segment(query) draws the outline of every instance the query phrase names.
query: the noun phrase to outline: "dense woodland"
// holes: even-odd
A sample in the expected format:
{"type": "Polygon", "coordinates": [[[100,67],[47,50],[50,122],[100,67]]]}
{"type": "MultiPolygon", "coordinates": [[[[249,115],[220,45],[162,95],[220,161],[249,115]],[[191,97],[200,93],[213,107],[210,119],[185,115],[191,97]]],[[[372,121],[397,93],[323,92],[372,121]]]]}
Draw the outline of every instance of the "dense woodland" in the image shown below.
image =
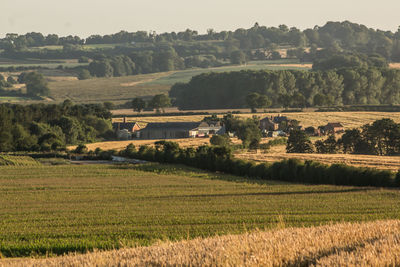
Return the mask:
{"type": "Polygon", "coordinates": [[[345,68],[321,71],[273,70],[229,72],[225,73],[206,73],[193,77],[189,83],[178,83],[171,88],[170,97],[175,99],[175,105],[181,109],[243,108],[247,107],[256,108],[279,107],[300,107],[352,105],[357,104],[400,104],[400,70],[384,68],[345,68]]]}
{"type": "Polygon", "coordinates": [[[0,104],[0,151],[50,151],[63,150],[69,144],[77,144],[81,142],[92,142],[102,138],[112,137],[113,135],[110,122],[111,114],[105,106],[100,104],[82,105],[74,105],[69,101],[65,101],[64,103],[51,105],[36,104],[23,106],[23,105],[0,104]]]}
{"type": "Polygon", "coordinates": [[[45,36],[40,33],[28,33],[24,35],[8,34],[0,41],[1,57],[17,59],[78,59],[82,62],[93,62],[89,68],[91,76],[101,77],[108,76],[117,76],[184,69],[183,68],[220,66],[226,64],[241,64],[251,60],[279,59],[282,55],[277,51],[283,47],[287,52],[287,57],[309,62],[325,57],[326,53],[340,53],[347,52],[369,54],[377,54],[389,61],[400,61],[400,31],[394,32],[370,29],[365,26],[345,21],[343,22],[329,22],[322,27],[316,26],[312,29],[300,30],[294,27],[290,28],[284,24],[277,27],[267,27],[256,24],[252,28],[217,32],[210,28],[205,35],[189,29],[183,32],[176,32],[158,34],[154,32],[130,32],[122,31],[118,33],[104,36],[93,35],[85,39],[74,36],[60,37],[54,34],[45,36]],[[49,46],[59,45],[61,49],[50,49],[49,46]],[[94,49],[87,49],[87,45],[94,45],[94,49]],[[114,44],[110,46],[100,46],[106,44],[114,44]]]}

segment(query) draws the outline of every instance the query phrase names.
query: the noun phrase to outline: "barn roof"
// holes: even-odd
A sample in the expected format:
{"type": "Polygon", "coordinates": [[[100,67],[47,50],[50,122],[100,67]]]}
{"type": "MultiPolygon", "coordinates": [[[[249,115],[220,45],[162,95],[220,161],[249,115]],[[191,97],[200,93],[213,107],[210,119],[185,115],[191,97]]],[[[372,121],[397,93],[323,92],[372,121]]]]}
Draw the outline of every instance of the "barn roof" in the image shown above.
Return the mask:
{"type": "Polygon", "coordinates": [[[120,130],[126,129],[128,130],[132,130],[132,128],[138,123],[136,122],[116,122],[112,123],[112,125],[113,130],[114,129],[118,129],[118,126],[120,130]]]}
{"type": "Polygon", "coordinates": [[[198,127],[202,123],[198,122],[166,122],[162,123],[151,123],[147,124],[146,128],[143,129],[145,130],[192,130],[198,127]]]}

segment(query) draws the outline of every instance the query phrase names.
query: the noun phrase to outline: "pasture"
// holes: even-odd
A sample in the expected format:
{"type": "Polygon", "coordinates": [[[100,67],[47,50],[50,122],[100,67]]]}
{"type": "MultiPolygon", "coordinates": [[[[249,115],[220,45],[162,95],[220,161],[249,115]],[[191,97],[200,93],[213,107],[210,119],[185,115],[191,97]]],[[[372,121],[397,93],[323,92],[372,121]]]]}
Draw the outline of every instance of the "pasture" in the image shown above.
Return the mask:
{"type": "Polygon", "coordinates": [[[95,249],[113,249],[153,244],[159,240],[178,240],[227,234],[236,234],[258,229],[263,230],[294,226],[309,226],[346,221],[367,221],[381,219],[400,219],[400,194],[399,190],[318,185],[287,184],[274,181],[250,181],[237,177],[171,165],[148,164],[150,165],[128,165],[30,166],[22,167],[8,166],[0,167],[0,189],[2,196],[0,200],[0,253],[6,257],[64,254],[71,251],[85,252],[95,249]]]}
{"type": "Polygon", "coordinates": [[[137,97],[149,98],[155,94],[168,93],[172,85],[177,82],[188,82],[193,76],[212,71],[219,72],[245,70],[250,69],[254,70],[267,69],[308,69],[307,64],[303,67],[299,65],[291,66],[280,65],[275,62],[269,63],[266,61],[261,63],[245,65],[203,69],[197,69],[177,71],[148,74],[120,77],[96,78],[85,80],[54,81],[49,83],[52,98],[58,101],[69,99],[76,103],[85,103],[111,101],[117,103],[123,103],[137,97]]]}

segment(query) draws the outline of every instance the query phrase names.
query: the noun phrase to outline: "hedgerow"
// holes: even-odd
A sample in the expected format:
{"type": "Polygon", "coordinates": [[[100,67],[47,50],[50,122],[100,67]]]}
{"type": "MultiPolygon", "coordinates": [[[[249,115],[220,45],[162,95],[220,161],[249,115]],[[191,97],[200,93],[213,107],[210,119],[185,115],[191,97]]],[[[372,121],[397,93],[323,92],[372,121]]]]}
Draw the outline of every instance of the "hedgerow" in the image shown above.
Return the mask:
{"type": "Polygon", "coordinates": [[[328,165],[311,161],[303,161],[296,159],[290,159],[272,163],[257,163],[240,159],[233,158],[231,149],[226,147],[210,146],[201,146],[196,149],[192,148],[180,148],[177,143],[169,141],[158,141],[154,147],[146,146],[142,146],[137,150],[132,145],[120,152],[121,156],[155,162],[165,163],[182,164],[202,169],[213,171],[218,171],[235,175],[268,180],[277,180],[297,183],[324,184],[359,186],[390,187],[400,186],[400,171],[397,175],[391,171],[357,167],[340,164],[336,164],[328,165]]]}

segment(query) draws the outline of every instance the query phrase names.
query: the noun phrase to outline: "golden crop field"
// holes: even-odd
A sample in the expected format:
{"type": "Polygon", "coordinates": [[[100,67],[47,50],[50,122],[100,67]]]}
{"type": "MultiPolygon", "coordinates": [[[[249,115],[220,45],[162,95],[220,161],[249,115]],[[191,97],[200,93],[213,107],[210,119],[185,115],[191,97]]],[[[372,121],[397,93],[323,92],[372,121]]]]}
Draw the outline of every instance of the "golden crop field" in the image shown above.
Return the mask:
{"type": "MultiPolygon", "coordinates": [[[[312,126],[317,127],[321,125],[325,125],[329,122],[339,122],[343,124],[345,128],[356,128],[368,123],[371,123],[376,120],[384,118],[392,118],[395,122],[400,123],[400,112],[364,112],[358,111],[356,112],[311,112],[281,113],[282,116],[286,116],[290,119],[294,119],[300,121],[300,125],[305,127],[312,126]]],[[[170,116],[138,117],[132,116],[127,118],[128,121],[134,121],[144,125],[151,122],[166,122],[201,121],[206,115],[192,115],[190,116],[170,116]]],[[[253,114],[249,113],[247,114],[235,114],[234,116],[245,118],[250,118],[253,116],[257,116],[261,118],[268,116],[277,116],[279,113],[259,113],[253,114]]],[[[122,118],[115,118],[114,121],[122,121],[122,118]]],[[[222,118],[222,115],[218,116],[222,118]]]]}
{"type": "Polygon", "coordinates": [[[3,260],[3,263],[12,266],[160,266],[378,266],[400,266],[400,220],[395,220],[364,223],[348,223],[306,228],[291,228],[262,232],[254,232],[238,235],[230,235],[176,242],[166,242],[147,247],[115,250],[107,252],[97,252],[80,255],[69,255],[55,258],[35,259],[3,260]]]}
{"type": "Polygon", "coordinates": [[[292,158],[303,160],[310,160],[328,164],[340,163],[358,167],[366,167],[393,171],[397,172],[400,168],[400,157],[396,156],[384,156],[368,155],[346,154],[307,154],[285,153],[285,146],[272,147],[271,151],[265,152],[259,150],[255,152],[253,151],[243,151],[235,154],[235,157],[258,162],[274,162],[292,158]]]}

